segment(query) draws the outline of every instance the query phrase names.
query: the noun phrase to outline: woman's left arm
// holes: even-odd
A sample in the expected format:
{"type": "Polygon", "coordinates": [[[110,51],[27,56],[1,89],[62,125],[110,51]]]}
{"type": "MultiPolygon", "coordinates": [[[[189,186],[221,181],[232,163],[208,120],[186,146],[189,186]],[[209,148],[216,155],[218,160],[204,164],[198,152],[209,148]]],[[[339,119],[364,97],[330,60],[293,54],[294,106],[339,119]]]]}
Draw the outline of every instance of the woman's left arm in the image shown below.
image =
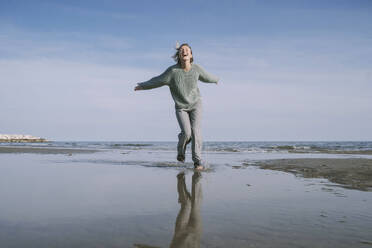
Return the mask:
{"type": "Polygon", "coordinates": [[[206,83],[215,83],[217,84],[219,80],[219,78],[206,72],[201,66],[196,65],[197,69],[199,73],[199,80],[206,83]]]}

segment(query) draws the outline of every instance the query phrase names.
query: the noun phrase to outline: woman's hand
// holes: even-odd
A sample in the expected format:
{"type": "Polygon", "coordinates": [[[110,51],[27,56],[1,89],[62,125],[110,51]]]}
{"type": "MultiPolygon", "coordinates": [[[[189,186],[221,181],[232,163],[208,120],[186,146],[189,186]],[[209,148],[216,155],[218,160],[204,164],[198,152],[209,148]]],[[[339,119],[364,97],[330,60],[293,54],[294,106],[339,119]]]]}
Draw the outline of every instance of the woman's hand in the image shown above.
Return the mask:
{"type": "Polygon", "coordinates": [[[143,90],[143,88],[139,85],[137,85],[134,89],[135,91],[139,90],[143,90]]]}

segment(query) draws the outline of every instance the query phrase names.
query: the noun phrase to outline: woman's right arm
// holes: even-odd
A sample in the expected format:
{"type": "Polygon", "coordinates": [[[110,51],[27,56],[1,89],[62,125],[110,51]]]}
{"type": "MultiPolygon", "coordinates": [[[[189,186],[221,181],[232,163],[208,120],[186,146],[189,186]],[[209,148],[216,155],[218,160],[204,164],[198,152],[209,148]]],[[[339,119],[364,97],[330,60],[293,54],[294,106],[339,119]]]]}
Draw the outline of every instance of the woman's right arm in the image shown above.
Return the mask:
{"type": "Polygon", "coordinates": [[[171,68],[168,68],[165,72],[160,75],[156,77],[154,77],[147,81],[139,83],[138,84],[135,88],[134,90],[146,90],[160,87],[165,85],[169,85],[171,77],[171,68]]]}

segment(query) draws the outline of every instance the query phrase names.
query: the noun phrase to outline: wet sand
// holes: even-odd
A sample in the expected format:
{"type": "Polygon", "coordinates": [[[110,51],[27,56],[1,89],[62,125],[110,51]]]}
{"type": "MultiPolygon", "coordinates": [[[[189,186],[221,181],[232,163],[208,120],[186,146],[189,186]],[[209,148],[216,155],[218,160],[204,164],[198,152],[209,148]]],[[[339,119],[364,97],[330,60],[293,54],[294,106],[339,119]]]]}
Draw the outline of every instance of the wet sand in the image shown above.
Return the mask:
{"type": "Polygon", "coordinates": [[[277,170],[291,173],[302,176],[305,178],[325,178],[332,182],[339,184],[345,188],[356,189],[366,191],[372,191],[372,159],[352,158],[347,158],[333,159],[329,158],[325,159],[313,158],[302,158],[300,159],[279,159],[263,161],[260,161],[254,164],[248,163],[244,163],[244,165],[253,165],[258,166],[262,169],[277,170]]]}
{"type": "Polygon", "coordinates": [[[70,154],[93,153],[98,152],[98,150],[90,149],[83,149],[75,148],[77,149],[65,148],[58,148],[30,147],[16,147],[12,146],[14,147],[0,147],[0,153],[23,153],[44,154],[70,154]]]}

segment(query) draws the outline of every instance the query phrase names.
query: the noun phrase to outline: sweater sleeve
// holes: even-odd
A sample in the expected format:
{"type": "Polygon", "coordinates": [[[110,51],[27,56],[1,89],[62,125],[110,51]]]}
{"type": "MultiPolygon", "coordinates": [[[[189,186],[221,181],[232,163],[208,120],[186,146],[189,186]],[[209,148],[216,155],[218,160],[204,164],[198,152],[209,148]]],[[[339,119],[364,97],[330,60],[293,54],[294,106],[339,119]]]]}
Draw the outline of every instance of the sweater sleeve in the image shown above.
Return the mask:
{"type": "Polygon", "coordinates": [[[169,85],[171,78],[171,67],[169,67],[165,72],[158,76],[154,77],[147,81],[139,83],[137,84],[140,86],[144,89],[146,90],[160,87],[165,85],[169,85]]]}
{"type": "Polygon", "coordinates": [[[219,78],[206,72],[201,66],[197,66],[199,73],[199,80],[206,83],[217,83],[219,80],[219,78]]]}

